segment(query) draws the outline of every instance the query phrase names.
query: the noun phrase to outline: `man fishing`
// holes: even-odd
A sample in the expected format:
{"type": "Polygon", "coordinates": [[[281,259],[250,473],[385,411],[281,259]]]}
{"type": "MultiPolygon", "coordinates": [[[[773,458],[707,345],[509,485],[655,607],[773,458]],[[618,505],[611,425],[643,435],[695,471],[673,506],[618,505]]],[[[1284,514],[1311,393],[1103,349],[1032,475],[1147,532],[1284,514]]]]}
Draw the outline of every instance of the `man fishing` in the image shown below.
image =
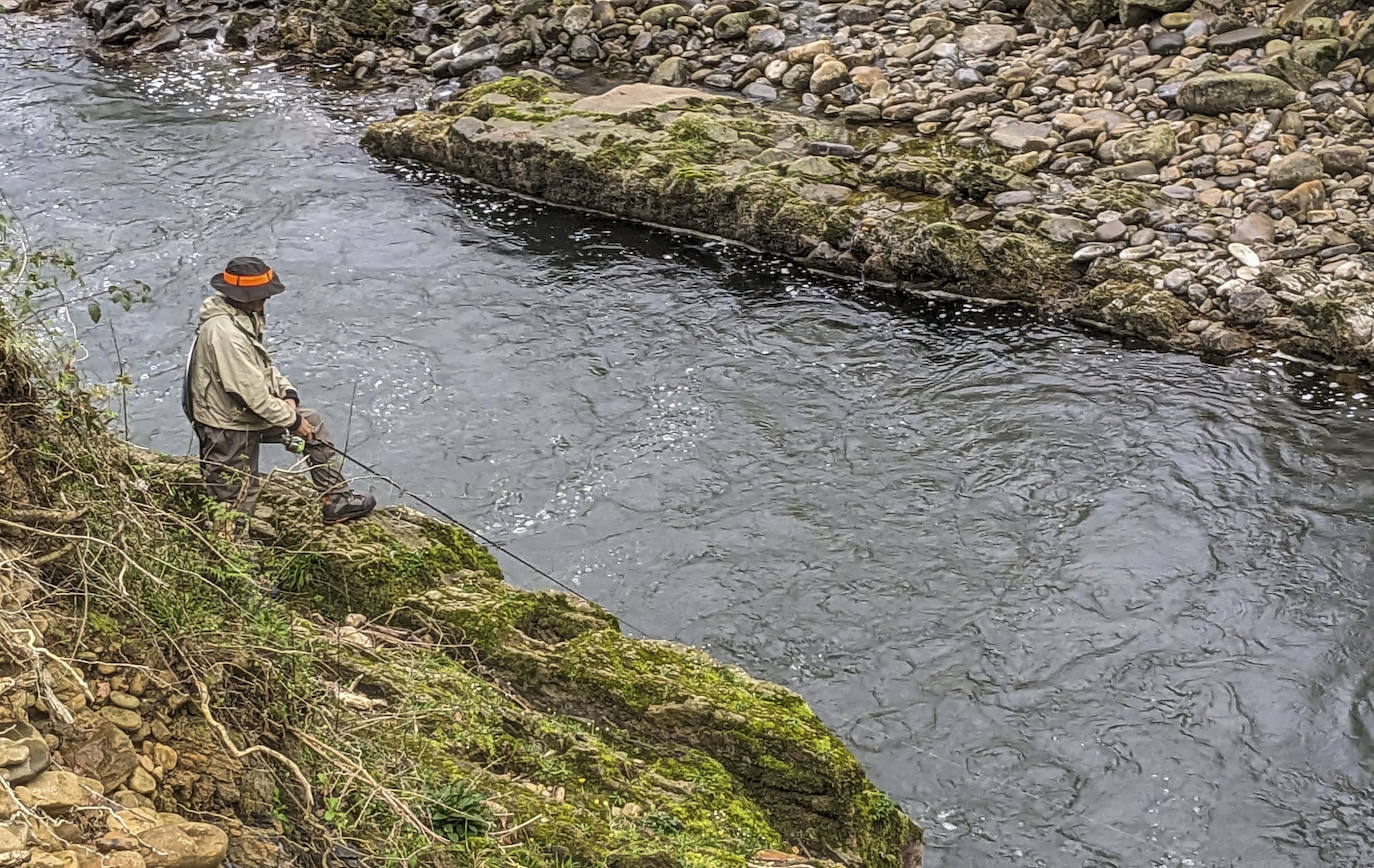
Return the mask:
{"type": "Polygon", "coordinates": [[[187,364],[183,390],[183,407],[199,439],[201,470],[209,495],[219,502],[251,517],[263,481],[259,469],[259,444],[302,441],[313,484],[322,493],[324,522],[330,524],[361,518],[373,512],[376,498],[349,490],[336,461],[337,453],[318,412],[300,407],[298,393],[274,365],[264,342],[265,301],[286,288],[270,266],[254,256],[232,259],[209,283],[216,292],[202,303],[196,340],[187,364]]]}

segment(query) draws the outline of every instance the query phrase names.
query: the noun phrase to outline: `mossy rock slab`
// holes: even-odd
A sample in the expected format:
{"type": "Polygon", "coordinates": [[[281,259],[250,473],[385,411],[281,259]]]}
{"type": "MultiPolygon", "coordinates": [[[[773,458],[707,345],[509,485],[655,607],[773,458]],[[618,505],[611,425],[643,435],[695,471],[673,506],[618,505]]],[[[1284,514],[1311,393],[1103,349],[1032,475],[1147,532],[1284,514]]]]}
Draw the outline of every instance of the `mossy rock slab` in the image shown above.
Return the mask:
{"type": "Polygon", "coordinates": [[[569,94],[546,76],[529,73],[473,88],[436,112],[419,112],[369,127],[363,144],[377,155],[425,162],[518,193],[625,218],[716,235],[799,260],[824,260],[825,269],[906,285],[948,284],[946,288],[984,297],[1026,299],[1053,295],[1069,277],[1068,252],[1017,231],[977,230],[943,223],[957,203],[982,201],[1005,190],[1033,188],[1034,182],[988,158],[932,141],[808,119],[685,88],[627,84],[595,97],[569,94]],[[502,123],[502,119],[524,122],[518,129],[502,123]],[[817,257],[817,251],[845,253],[817,257]],[[828,185],[818,197],[816,184],[828,185]]]}

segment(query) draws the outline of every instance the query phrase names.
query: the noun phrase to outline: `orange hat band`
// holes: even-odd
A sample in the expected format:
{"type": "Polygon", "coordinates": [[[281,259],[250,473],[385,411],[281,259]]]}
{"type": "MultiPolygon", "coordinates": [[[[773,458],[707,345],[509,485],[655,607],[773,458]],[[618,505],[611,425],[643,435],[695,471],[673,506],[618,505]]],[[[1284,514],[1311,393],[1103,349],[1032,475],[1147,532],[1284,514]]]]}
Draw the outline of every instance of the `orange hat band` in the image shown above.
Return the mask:
{"type": "Polygon", "coordinates": [[[270,283],[274,277],[273,271],[269,268],[266,272],[256,275],[239,275],[233,274],[227,271],[223,272],[223,278],[225,282],[233,286],[246,287],[254,287],[264,285],[270,283]]]}

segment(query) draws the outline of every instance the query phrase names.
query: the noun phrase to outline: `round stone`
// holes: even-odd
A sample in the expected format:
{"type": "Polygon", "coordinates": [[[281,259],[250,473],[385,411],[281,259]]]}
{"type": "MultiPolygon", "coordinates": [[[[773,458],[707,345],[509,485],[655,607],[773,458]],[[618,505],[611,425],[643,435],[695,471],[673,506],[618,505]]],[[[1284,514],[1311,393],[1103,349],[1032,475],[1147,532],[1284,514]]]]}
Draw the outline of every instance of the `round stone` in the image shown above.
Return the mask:
{"type": "Polygon", "coordinates": [[[1231,242],[1227,247],[1228,252],[1236,259],[1244,265],[1252,267],[1258,267],[1261,263],[1260,257],[1253,249],[1244,244],[1237,242],[1231,242]]]}
{"type": "Polygon", "coordinates": [[[1182,34],[1174,31],[1167,31],[1158,34],[1150,39],[1148,46],[1151,53],[1163,56],[1171,56],[1180,53],[1185,45],[1185,39],[1182,34]]]}
{"type": "Polygon", "coordinates": [[[127,693],[120,691],[112,691],[109,696],[109,700],[111,704],[119,708],[129,710],[136,710],[140,707],[141,703],[139,699],[127,693]]]}

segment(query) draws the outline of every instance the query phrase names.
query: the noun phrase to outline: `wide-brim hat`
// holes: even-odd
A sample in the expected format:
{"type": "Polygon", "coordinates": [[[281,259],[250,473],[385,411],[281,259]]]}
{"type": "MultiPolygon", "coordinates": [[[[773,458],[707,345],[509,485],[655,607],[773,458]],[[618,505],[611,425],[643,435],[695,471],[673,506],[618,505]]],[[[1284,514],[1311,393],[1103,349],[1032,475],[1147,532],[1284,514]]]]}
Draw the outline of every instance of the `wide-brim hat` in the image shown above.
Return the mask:
{"type": "Polygon", "coordinates": [[[223,271],[213,276],[210,281],[212,287],[232,300],[244,303],[250,303],[265,299],[284,291],[286,287],[267,264],[257,257],[238,257],[230,260],[223,271]]]}

